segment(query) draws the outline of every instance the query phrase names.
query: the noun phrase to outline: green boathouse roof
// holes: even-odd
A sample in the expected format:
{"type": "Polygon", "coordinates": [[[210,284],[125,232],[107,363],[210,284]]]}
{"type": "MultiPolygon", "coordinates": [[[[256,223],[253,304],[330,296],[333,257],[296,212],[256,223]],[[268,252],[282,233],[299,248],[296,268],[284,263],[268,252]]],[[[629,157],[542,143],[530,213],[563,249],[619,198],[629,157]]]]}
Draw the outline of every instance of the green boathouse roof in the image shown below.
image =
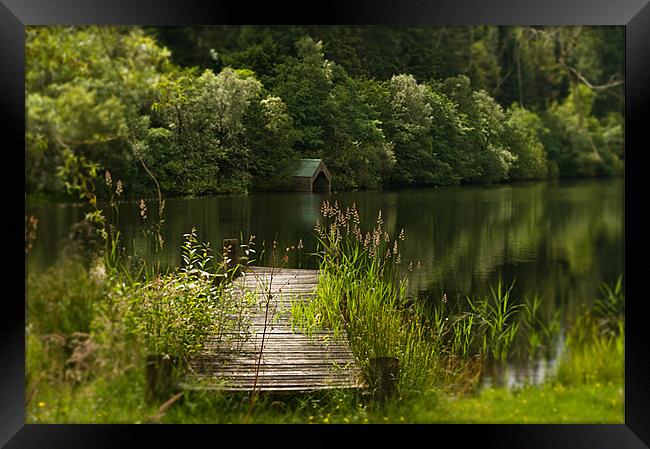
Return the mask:
{"type": "Polygon", "coordinates": [[[323,159],[301,159],[296,161],[297,166],[294,172],[293,176],[298,177],[312,177],[323,159]]]}

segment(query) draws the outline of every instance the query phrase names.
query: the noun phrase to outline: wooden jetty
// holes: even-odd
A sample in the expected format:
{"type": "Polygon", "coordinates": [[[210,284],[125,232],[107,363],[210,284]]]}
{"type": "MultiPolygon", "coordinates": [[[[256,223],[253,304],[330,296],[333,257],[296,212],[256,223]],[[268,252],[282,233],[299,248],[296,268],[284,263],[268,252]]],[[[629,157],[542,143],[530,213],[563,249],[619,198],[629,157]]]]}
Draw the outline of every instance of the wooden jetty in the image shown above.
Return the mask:
{"type": "Polygon", "coordinates": [[[226,339],[215,336],[209,337],[203,351],[190,362],[190,373],[181,386],[186,389],[199,389],[237,391],[253,390],[282,392],[353,388],[365,387],[361,371],[356,364],[347,340],[335,337],[332,331],[323,328],[310,336],[292,331],[290,318],[291,304],[296,301],[308,301],[315,296],[315,291],[318,281],[318,270],[257,267],[249,267],[231,286],[236,295],[254,295],[248,306],[248,322],[239,334],[226,339]]]}

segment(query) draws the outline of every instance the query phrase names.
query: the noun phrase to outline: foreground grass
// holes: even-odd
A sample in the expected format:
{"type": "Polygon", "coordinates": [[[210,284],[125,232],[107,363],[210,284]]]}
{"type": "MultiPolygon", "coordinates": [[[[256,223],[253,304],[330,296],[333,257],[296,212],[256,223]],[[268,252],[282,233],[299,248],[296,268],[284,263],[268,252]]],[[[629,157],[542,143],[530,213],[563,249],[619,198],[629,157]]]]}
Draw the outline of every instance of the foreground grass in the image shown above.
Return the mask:
{"type": "Polygon", "coordinates": [[[488,389],[473,396],[456,397],[429,391],[415,399],[394,401],[383,408],[372,404],[361,394],[342,392],[286,396],[278,395],[262,396],[253,413],[248,415],[248,394],[188,392],[159,419],[154,419],[161,404],[147,404],[144,400],[144,385],[136,372],[112,381],[97,380],[77,388],[66,386],[44,386],[38,396],[27,408],[27,423],[198,423],[228,424],[243,423],[341,424],[474,423],[624,423],[624,394],[622,385],[608,384],[581,385],[570,387],[551,383],[540,386],[528,386],[511,391],[504,388],[488,389]]]}
{"type": "Polygon", "coordinates": [[[622,385],[596,383],[592,385],[583,385],[572,387],[566,387],[560,384],[549,384],[539,387],[528,386],[520,389],[510,391],[506,389],[491,389],[485,390],[475,397],[446,398],[442,401],[437,411],[428,412],[424,409],[420,415],[426,422],[485,423],[624,423],[624,393],[622,385]],[[444,414],[436,413],[444,409],[444,414]]]}

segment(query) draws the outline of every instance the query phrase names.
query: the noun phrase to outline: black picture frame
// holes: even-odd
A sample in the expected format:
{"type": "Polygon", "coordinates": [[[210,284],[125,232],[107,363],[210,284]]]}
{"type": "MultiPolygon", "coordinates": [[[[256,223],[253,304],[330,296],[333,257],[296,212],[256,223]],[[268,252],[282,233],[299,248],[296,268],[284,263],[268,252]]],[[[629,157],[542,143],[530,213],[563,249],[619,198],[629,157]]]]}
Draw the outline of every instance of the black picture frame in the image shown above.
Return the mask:
{"type": "Polygon", "coordinates": [[[294,426],[289,431],[318,435],[322,443],[333,437],[331,429],[357,434],[362,438],[385,438],[387,431],[403,432],[415,444],[464,444],[470,439],[479,447],[577,449],[647,448],[650,442],[650,342],[642,283],[648,271],[643,260],[649,248],[650,215],[645,205],[644,172],[648,166],[648,152],[644,121],[647,117],[650,79],[650,4],[645,0],[490,0],[466,0],[378,2],[330,2],[321,4],[285,5],[269,2],[263,5],[193,0],[179,2],[171,0],[120,1],[82,0],[0,0],[0,121],[5,127],[3,138],[4,158],[10,157],[3,174],[6,198],[0,220],[5,261],[10,261],[3,270],[5,286],[15,286],[3,297],[0,333],[0,443],[12,448],[140,447],[214,445],[235,441],[239,444],[250,444],[251,437],[287,443],[285,426],[265,426],[262,430],[251,432],[239,426],[31,425],[26,425],[24,416],[25,376],[25,325],[24,286],[18,279],[25,276],[25,267],[16,262],[23,253],[21,246],[25,201],[17,186],[25,183],[24,172],[17,169],[24,161],[17,150],[24,147],[25,108],[24,87],[24,27],[30,25],[85,24],[176,25],[246,24],[272,24],[445,25],[623,25],[626,31],[626,116],[625,239],[626,299],[625,398],[625,425],[443,425],[421,426],[350,426],[346,427],[294,426]]]}

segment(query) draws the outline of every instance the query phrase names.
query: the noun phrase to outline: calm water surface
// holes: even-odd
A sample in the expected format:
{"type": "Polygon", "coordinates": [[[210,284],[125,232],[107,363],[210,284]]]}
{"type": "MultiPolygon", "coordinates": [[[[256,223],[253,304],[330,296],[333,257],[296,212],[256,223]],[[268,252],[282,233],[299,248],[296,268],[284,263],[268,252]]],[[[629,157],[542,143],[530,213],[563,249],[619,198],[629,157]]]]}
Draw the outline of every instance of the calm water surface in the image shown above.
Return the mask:
{"type": "MultiPolygon", "coordinates": [[[[275,238],[284,247],[302,240],[305,248],[289,261],[292,266],[316,267],[316,259],[307,253],[314,251],[316,245],[313,230],[320,215],[320,204],[325,198],[345,206],[356,203],[362,217],[362,227],[371,228],[381,209],[385,229],[395,237],[403,227],[407,236],[401,247],[402,266],[419,261],[422,269],[411,274],[410,292],[425,301],[438,301],[444,292],[451,301],[462,301],[465,295],[484,295],[500,278],[509,283],[516,279],[513,294],[517,298],[538,293],[544,297],[546,311],[561,309],[567,322],[581,304],[589,304],[597,297],[601,282],[613,282],[623,271],[624,215],[624,181],[620,179],[528,183],[490,187],[441,188],[409,190],[335,193],[328,195],[292,193],[254,194],[246,196],[219,196],[191,199],[168,199],[165,207],[163,233],[165,245],[161,258],[165,265],[179,265],[182,236],[195,226],[201,240],[212,242],[216,251],[224,238],[255,235],[259,251],[275,238]]],[[[28,271],[41,270],[55,262],[61,253],[61,243],[68,233],[71,225],[82,219],[86,210],[80,205],[28,206],[28,211],[39,218],[38,237],[28,258],[28,271]]],[[[127,245],[142,257],[151,260],[152,253],[144,234],[138,204],[121,205],[118,222],[127,245]]],[[[505,377],[508,384],[515,384],[524,379],[539,381],[554,365],[553,357],[526,365],[520,364],[509,369],[505,377]]],[[[149,204],[149,220],[156,215],[153,204],[149,204]]]]}

